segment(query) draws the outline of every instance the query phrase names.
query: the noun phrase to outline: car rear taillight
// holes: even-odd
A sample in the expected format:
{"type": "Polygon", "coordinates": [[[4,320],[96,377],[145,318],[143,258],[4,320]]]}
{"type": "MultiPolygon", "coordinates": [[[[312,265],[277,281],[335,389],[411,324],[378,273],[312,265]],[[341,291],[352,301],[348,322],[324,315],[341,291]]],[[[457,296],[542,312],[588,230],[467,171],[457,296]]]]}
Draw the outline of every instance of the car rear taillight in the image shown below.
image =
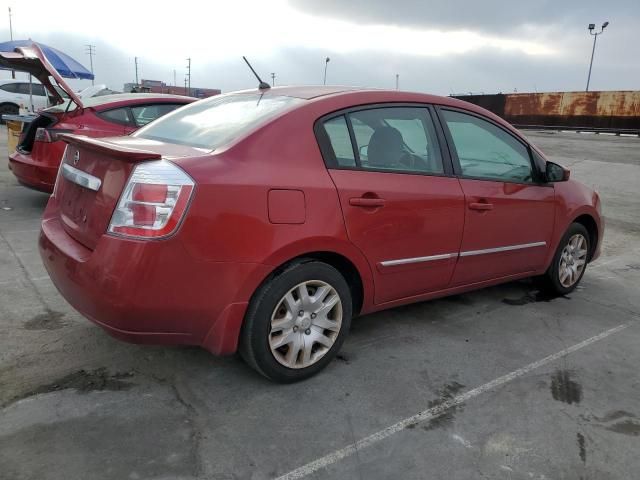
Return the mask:
{"type": "Polygon", "coordinates": [[[65,129],[52,129],[40,127],[41,128],[37,128],[35,136],[35,141],[40,142],[47,143],[51,143],[60,140],[59,135],[73,132],[73,130],[65,129]]]}
{"type": "Polygon", "coordinates": [[[185,213],[195,185],[194,181],[181,169],[169,161],[160,160],[138,164],[131,175],[126,185],[116,208],[112,216],[108,231],[115,234],[131,237],[142,238],[157,238],[170,235],[175,231],[185,213]]]}

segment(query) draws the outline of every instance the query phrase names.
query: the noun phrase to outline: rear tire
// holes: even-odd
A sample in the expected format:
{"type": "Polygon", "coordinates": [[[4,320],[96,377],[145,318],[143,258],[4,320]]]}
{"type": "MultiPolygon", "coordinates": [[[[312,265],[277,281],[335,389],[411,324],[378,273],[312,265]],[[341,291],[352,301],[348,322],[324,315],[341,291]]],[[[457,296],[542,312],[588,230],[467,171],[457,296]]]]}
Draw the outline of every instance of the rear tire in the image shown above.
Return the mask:
{"type": "Polygon", "coordinates": [[[350,327],[352,312],[352,300],[349,286],[340,272],[330,265],[310,259],[303,259],[288,265],[284,270],[267,280],[255,293],[247,312],[241,334],[239,352],[247,364],[266,377],[279,383],[291,383],[305,379],[321,371],[338,352],[350,327]]]}
{"type": "Polygon", "coordinates": [[[577,286],[585,273],[590,251],[589,234],[585,227],[578,223],[572,223],[568,229],[559,244],[550,266],[545,274],[540,278],[542,287],[548,292],[560,295],[565,295],[573,291],[577,286]]]}

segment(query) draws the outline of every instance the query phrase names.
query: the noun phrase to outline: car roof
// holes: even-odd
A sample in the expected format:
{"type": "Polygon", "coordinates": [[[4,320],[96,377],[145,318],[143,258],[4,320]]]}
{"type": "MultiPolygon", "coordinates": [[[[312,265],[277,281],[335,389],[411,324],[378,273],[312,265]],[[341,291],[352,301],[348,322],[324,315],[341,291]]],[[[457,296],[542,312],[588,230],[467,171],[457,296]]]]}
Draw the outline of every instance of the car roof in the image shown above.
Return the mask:
{"type": "MultiPolygon", "coordinates": [[[[20,83],[24,83],[29,84],[29,80],[21,79],[16,79],[18,78],[14,79],[0,79],[0,84],[20,83]]],[[[35,79],[31,82],[35,85],[41,85],[41,83],[35,79]]]]}
{"type": "Polygon", "coordinates": [[[176,101],[182,103],[189,103],[198,99],[179,95],[161,94],[135,93],[124,93],[122,94],[111,94],[107,95],[83,98],[83,103],[84,107],[95,107],[108,106],[114,103],[118,103],[122,102],[135,104],[136,103],[143,103],[161,101],[176,101]]]}
{"type": "Polygon", "coordinates": [[[382,102],[418,102],[463,107],[469,109],[471,104],[454,98],[435,95],[426,93],[392,90],[351,86],[324,86],[310,85],[306,86],[287,86],[273,87],[267,90],[252,89],[229,93],[234,94],[256,94],[289,96],[307,100],[322,100],[327,97],[342,97],[351,98],[356,102],[372,103],[377,101],[382,102]]]}

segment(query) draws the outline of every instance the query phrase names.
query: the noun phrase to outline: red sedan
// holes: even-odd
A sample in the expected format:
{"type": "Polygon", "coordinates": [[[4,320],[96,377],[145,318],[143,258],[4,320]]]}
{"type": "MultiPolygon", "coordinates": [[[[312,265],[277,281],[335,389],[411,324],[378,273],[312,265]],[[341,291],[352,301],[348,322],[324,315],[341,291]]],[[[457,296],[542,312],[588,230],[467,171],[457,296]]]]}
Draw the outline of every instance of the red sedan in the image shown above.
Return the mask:
{"type": "Polygon", "coordinates": [[[272,380],[291,383],[319,372],[335,356],[345,338],[353,316],[527,277],[538,276],[548,288],[562,295],[575,289],[588,263],[598,257],[604,231],[597,193],[570,178],[567,169],[549,161],[513,127],[484,109],[454,99],[415,93],[355,90],[326,87],[281,88],[228,94],[201,101],[172,113],[126,137],[99,140],[71,134],[55,188],[44,215],[39,245],[43,262],[59,291],[77,310],[118,338],[138,342],[200,345],[217,355],[239,351],[248,364],[272,380]]]}
{"type": "Polygon", "coordinates": [[[67,133],[76,133],[91,137],[118,136],[128,134],[173,110],[196,100],[190,97],[156,94],[113,94],[81,100],[80,106],[75,105],[67,111],[66,104],[46,109],[31,123],[22,136],[15,152],[9,155],[9,167],[21,184],[48,193],[52,193],[57,173],[66,144],[61,140],[60,135],[67,133]]]}
{"type": "Polygon", "coordinates": [[[119,136],[128,134],[173,110],[194,101],[191,97],[157,94],[120,94],[86,98],[81,98],[63,79],[47,60],[38,46],[18,48],[16,52],[0,52],[0,63],[3,67],[26,71],[40,80],[53,102],[58,104],[40,112],[39,116],[31,123],[23,134],[15,152],[9,154],[9,167],[21,184],[48,193],[52,192],[65,145],[59,136],[66,133],[76,133],[91,137],[119,136]],[[63,99],[59,90],[54,87],[52,80],[70,96],[68,100],[63,99]]]}

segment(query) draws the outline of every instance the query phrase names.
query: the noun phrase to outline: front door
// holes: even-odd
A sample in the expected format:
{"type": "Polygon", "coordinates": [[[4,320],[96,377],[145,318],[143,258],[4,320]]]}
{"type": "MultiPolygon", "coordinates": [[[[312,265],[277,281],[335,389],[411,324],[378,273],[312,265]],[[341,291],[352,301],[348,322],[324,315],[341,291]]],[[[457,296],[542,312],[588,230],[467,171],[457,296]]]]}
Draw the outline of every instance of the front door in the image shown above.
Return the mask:
{"type": "Polygon", "coordinates": [[[375,288],[375,302],[379,304],[445,288],[451,279],[456,263],[464,221],[464,197],[457,179],[446,174],[451,170],[440,148],[431,114],[427,107],[398,107],[366,108],[339,114],[323,122],[324,156],[329,158],[329,172],[337,188],[349,237],[368,259],[374,276],[375,288]]]}
{"type": "Polygon", "coordinates": [[[478,116],[454,110],[441,109],[440,113],[452,147],[453,162],[465,196],[465,223],[459,258],[451,286],[459,286],[538,270],[543,267],[548,252],[554,221],[554,189],[552,185],[539,183],[536,169],[531,157],[529,147],[520,139],[496,124],[478,116]]]}

